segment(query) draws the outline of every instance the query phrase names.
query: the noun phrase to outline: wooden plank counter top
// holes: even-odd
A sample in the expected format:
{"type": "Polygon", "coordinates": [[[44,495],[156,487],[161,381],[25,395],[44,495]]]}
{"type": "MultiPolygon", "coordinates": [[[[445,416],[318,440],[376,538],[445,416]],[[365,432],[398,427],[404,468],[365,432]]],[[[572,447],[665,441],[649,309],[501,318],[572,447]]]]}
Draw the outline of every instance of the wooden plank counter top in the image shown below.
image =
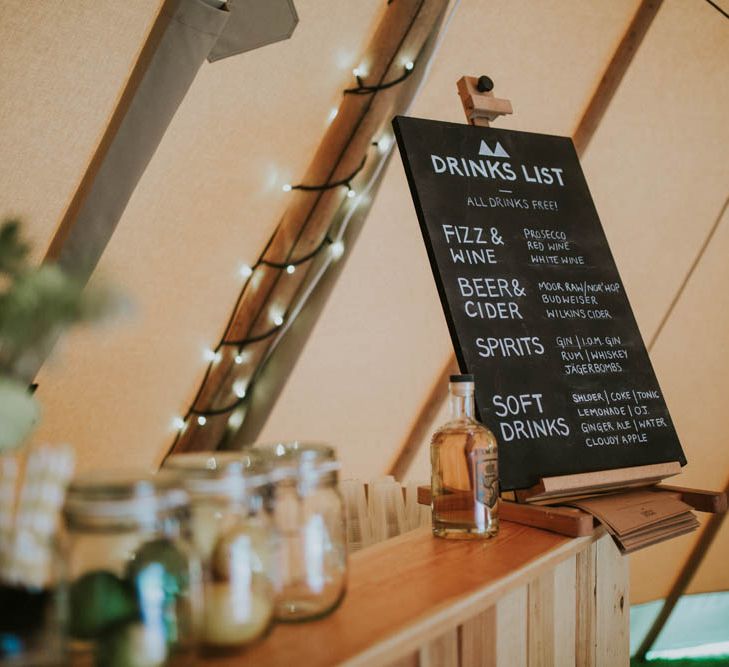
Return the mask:
{"type": "MultiPolygon", "coordinates": [[[[340,607],[326,618],[308,623],[276,625],[268,637],[246,651],[224,657],[207,658],[203,663],[208,667],[259,665],[305,665],[309,667],[338,664],[359,665],[384,665],[403,659],[402,664],[417,665],[424,647],[450,630],[460,638],[464,625],[493,608],[512,591],[524,590],[525,605],[529,584],[559,569],[560,564],[572,563],[566,570],[567,582],[573,592],[580,583],[578,556],[593,549],[603,534],[600,530],[590,537],[571,538],[504,521],[496,538],[483,541],[453,541],[434,538],[427,527],[367,548],[351,557],[348,591],[340,607]]],[[[462,649],[455,649],[456,662],[439,658],[430,664],[462,664],[462,649]]],[[[572,606],[572,637],[574,645],[575,606],[572,606]]],[[[584,580],[585,590],[595,587],[593,582],[584,580]]],[[[527,610],[525,606],[522,620],[526,628],[527,610]]],[[[595,569],[593,556],[587,574],[595,569]]]]}

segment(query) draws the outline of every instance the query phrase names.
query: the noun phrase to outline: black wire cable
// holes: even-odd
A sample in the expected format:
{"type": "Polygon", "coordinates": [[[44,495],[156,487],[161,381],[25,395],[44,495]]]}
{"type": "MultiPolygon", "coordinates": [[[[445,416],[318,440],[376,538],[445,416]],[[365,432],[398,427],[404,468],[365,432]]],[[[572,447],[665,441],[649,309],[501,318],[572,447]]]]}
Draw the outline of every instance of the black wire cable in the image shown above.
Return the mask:
{"type": "Polygon", "coordinates": [[[283,327],[283,323],[276,325],[270,329],[260,334],[236,340],[222,340],[218,347],[237,346],[242,348],[249,344],[261,341],[271,336],[283,327]]]}
{"type": "Polygon", "coordinates": [[[317,255],[325,246],[333,243],[333,242],[328,233],[316,248],[315,248],[310,252],[297,259],[286,262],[276,262],[264,259],[262,259],[251,269],[255,270],[259,266],[266,266],[279,269],[288,269],[289,266],[296,267],[308,261],[317,255]]]}
{"type": "Polygon", "coordinates": [[[291,190],[312,191],[324,191],[342,186],[346,186],[350,189],[350,183],[352,179],[356,177],[363,168],[367,160],[367,156],[366,153],[359,165],[351,174],[339,180],[319,185],[315,185],[299,184],[291,186],[291,190]]]}
{"type": "Polygon", "coordinates": [[[704,0],[726,18],[729,19],[729,14],[716,3],[711,0],[704,0]]]}
{"type": "Polygon", "coordinates": [[[376,85],[370,86],[363,84],[361,77],[357,76],[358,87],[345,89],[343,94],[352,94],[361,95],[372,94],[382,90],[384,90],[397,85],[403,82],[411,75],[414,70],[414,66],[409,68],[405,67],[404,72],[401,76],[391,81],[376,85]]]}
{"type": "Polygon", "coordinates": [[[188,417],[192,415],[196,416],[209,417],[219,416],[231,412],[241,405],[245,400],[245,396],[238,398],[236,401],[228,405],[217,408],[202,410],[197,409],[193,407],[189,410],[188,417]]]}
{"type": "MultiPolygon", "coordinates": [[[[215,349],[217,353],[222,347],[237,346],[239,354],[245,346],[265,339],[270,337],[283,328],[285,321],[260,334],[236,340],[222,340],[215,349]]],[[[286,263],[269,262],[265,260],[259,261],[255,266],[266,265],[275,268],[285,268],[299,265],[313,258],[325,247],[334,243],[327,232],[321,243],[312,251],[297,260],[286,263]]],[[[218,408],[203,410],[191,407],[182,421],[186,421],[191,415],[204,417],[217,416],[231,412],[243,403],[245,395],[231,404],[218,408]]],[[[215,362],[211,361],[206,374],[206,378],[215,362]]]]}

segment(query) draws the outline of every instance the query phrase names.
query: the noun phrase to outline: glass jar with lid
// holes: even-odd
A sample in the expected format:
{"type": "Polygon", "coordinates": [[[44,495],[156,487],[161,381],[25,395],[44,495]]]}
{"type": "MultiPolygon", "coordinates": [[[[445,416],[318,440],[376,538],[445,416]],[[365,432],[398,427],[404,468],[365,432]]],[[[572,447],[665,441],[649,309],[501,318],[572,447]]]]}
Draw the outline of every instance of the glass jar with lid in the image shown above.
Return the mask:
{"type": "Polygon", "coordinates": [[[249,644],[265,635],[272,625],[274,608],[276,535],[264,503],[270,491],[270,479],[266,471],[266,462],[258,452],[186,453],[171,457],[165,462],[164,469],[176,474],[191,497],[191,536],[203,563],[205,611],[200,636],[201,643],[207,652],[231,651],[249,644]]]}
{"type": "Polygon", "coordinates": [[[199,563],[187,538],[189,505],[187,494],[171,476],[119,471],[111,473],[96,473],[77,478],[70,484],[64,509],[67,530],[68,628],[72,661],[87,664],[88,660],[103,666],[175,667],[194,664],[197,628],[201,617],[201,573],[199,563]]]}
{"type": "Polygon", "coordinates": [[[271,461],[274,484],[273,517],[280,536],[279,560],[281,571],[281,583],[276,602],[276,620],[286,622],[304,621],[324,616],[336,608],[345,595],[347,571],[346,528],[343,503],[338,487],[338,465],[333,447],[321,444],[301,442],[281,442],[257,446],[271,461]]]}

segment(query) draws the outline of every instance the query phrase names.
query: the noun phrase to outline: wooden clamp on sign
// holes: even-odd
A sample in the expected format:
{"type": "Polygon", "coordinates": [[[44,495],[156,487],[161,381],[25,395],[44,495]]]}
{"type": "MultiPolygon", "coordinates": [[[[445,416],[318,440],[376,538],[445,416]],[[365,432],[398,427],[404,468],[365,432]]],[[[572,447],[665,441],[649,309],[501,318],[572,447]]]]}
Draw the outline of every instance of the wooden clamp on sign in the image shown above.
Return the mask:
{"type": "Polygon", "coordinates": [[[496,98],[493,94],[493,81],[487,76],[474,77],[464,76],[457,81],[457,88],[469,125],[488,127],[490,122],[503,115],[508,115],[514,113],[510,100],[496,98]]]}
{"type": "Polygon", "coordinates": [[[579,473],[575,474],[541,478],[539,482],[529,489],[515,491],[516,498],[521,502],[534,502],[608,492],[656,484],[669,477],[679,474],[682,466],[677,462],[664,463],[615,469],[596,472],[579,473]]]}

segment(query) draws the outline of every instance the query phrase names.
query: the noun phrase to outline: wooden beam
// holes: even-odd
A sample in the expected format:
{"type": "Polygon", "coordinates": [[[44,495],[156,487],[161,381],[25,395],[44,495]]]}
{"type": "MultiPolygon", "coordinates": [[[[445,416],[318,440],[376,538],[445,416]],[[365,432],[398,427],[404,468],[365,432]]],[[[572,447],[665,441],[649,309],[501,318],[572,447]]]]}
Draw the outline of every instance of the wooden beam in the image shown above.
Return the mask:
{"type": "Polygon", "coordinates": [[[192,0],[158,0],[159,10],[86,169],[66,209],[46,252],[45,261],[57,262],[77,279],[84,282],[89,278],[113,234],[127,204],[191,83],[230,16],[230,12],[192,0]]]}
{"type": "Polygon", "coordinates": [[[162,0],[157,16],[141,49],[102,136],[91,157],[88,165],[63,215],[51,240],[44,259],[45,262],[57,260],[74,225],[82,206],[90,191],[106,156],[128,111],[165,31],[171,19],[171,13],[177,3],[176,0],[162,0]]]}
{"type": "MultiPolygon", "coordinates": [[[[345,94],[333,119],[299,183],[311,186],[351,180],[354,188],[372,174],[379,157],[373,149],[372,142],[409,100],[402,97],[410,89],[405,85],[385,88],[375,94],[345,94]]],[[[203,426],[192,417],[171,447],[173,453],[217,449],[228,437],[240,441],[228,428],[229,406],[237,402],[233,384],[238,378],[245,378],[247,385],[246,405],[261,406],[250,401],[276,335],[272,335],[246,347],[247,359],[244,365],[235,363],[236,345],[223,347],[220,360],[209,369],[193,401],[193,408],[207,412],[219,410],[220,414],[207,416],[203,426]]],[[[370,64],[366,81],[367,85],[380,85],[403,76],[403,54],[413,54],[418,70],[424,69],[427,57],[419,61],[415,54],[420,54],[429,38],[437,29],[447,4],[447,0],[399,0],[387,8],[366,52],[370,64]]],[[[290,194],[291,202],[261,257],[266,261],[284,265],[306,256],[322,245],[335,217],[346,201],[347,187],[337,187],[323,190],[295,189],[290,194]]],[[[260,336],[272,330],[271,307],[275,304],[288,308],[308,285],[309,273],[317,270],[316,262],[309,262],[290,275],[276,267],[260,266],[242,290],[222,339],[228,343],[260,336]]],[[[276,400],[270,393],[267,402],[276,400]]]]}
{"type": "Polygon", "coordinates": [[[599,125],[635,55],[662,4],[662,0],[643,0],[637,10],[627,30],[624,34],[589,101],[573,134],[573,139],[578,155],[582,155],[587,147],[599,125]]]}
{"type": "MultiPolygon", "coordinates": [[[[589,101],[573,134],[573,139],[578,155],[581,157],[600,123],[609,105],[662,3],[662,0],[643,0],[630,23],[589,101]]],[[[447,396],[447,374],[444,369],[457,367],[455,355],[451,355],[426,398],[410,431],[401,445],[388,472],[400,480],[405,475],[421,444],[427,437],[434,419],[447,396]]]]}

